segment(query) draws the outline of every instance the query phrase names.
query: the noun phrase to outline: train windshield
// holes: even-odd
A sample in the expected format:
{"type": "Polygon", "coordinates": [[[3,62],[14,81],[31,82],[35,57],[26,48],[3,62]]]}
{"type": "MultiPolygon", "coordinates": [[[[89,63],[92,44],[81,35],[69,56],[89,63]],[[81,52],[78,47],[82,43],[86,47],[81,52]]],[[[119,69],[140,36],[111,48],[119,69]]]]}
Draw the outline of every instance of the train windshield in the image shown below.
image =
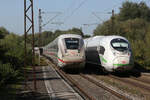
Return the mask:
{"type": "Polygon", "coordinates": [[[126,40],[117,38],[118,39],[113,39],[111,42],[112,47],[116,50],[119,51],[123,51],[121,52],[128,50],[129,49],[129,45],[127,41],[126,40]]]}
{"type": "Polygon", "coordinates": [[[79,38],[65,38],[66,48],[69,49],[78,49],[79,47],[79,38]]]}

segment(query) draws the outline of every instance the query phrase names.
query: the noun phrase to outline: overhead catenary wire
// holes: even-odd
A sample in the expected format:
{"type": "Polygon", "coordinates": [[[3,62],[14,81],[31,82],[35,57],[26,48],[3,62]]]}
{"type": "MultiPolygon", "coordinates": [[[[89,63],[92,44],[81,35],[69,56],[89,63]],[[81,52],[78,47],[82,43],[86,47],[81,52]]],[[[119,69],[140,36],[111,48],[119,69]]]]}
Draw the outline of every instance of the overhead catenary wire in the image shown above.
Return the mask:
{"type": "Polygon", "coordinates": [[[105,9],[104,11],[100,12],[92,12],[93,15],[98,19],[103,22],[106,21],[102,19],[97,15],[100,14],[107,15],[111,15],[113,13],[111,11],[115,9],[116,7],[122,3],[123,2],[118,2],[120,3],[116,3],[113,7],[105,9]],[[110,11],[110,9],[111,9],[111,10],[110,11]]]}
{"type": "Polygon", "coordinates": [[[86,3],[85,2],[88,0],[85,0],[81,2],[78,7],[73,10],[69,16],[65,17],[64,22],[65,22],[71,17],[72,17],[73,14],[80,8],[81,8],[82,5],[86,3]]]}
{"type": "MultiPolygon", "coordinates": [[[[62,13],[60,12],[52,12],[57,14],[44,24],[41,26],[43,27],[47,25],[48,24],[57,17],[62,13]]],[[[49,11],[49,13],[50,13],[50,12],[49,11]]]]}
{"type": "Polygon", "coordinates": [[[82,24],[85,26],[97,25],[100,23],[90,23],[88,24],[82,24]]]}
{"type": "Polygon", "coordinates": [[[97,16],[95,12],[92,12],[92,13],[95,17],[103,22],[105,21],[103,20],[98,16],[97,16]]]}
{"type": "Polygon", "coordinates": [[[51,12],[45,12],[43,11],[40,13],[45,14],[61,14],[62,12],[55,11],[51,12]]]}
{"type": "Polygon", "coordinates": [[[109,11],[110,13],[113,8],[115,10],[116,7],[119,7],[117,6],[123,3],[121,2],[117,3],[115,5],[104,10],[103,12],[106,12],[106,15],[109,11]]]}
{"type": "Polygon", "coordinates": [[[64,12],[64,13],[67,12],[72,9],[72,8],[75,4],[76,0],[73,0],[73,3],[72,1],[69,7],[68,5],[68,7],[64,12]]]}
{"type": "MultiPolygon", "coordinates": [[[[64,16],[64,18],[60,20],[63,20],[61,21],[64,25],[73,15],[74,14],[78,11],[76,10],[78,10],[85,4],[87,0],[84,0],[80,1],[78,5],[76,5],[76,8],[75,5],[76,4],[78,3],[74,0],[73,1],[72,0],[67,8],[66,6],[67,9],[63,12],[64,13],[60,15],[59,14],[59,19],[61,15],[62,17],[66,12],[69,13],[68,16],[64,16]],[[76,9],[72,9],[73,8],[74,8],[76,9]],[[71,8],[72,10],[71,12],[71,8]]],[[[100,13],[107,14],[109,14],[107,12],[105,13],[105,11],[110,9],[110,6],[109,9],[104,10],[104,12],[96,12],[93,13],[94,16],[101,21],[103,22],[106,21],[99,16],[98,15],[99,13],[102,14],[100,13]]],[[[55,16],[49,20],[49,21],[43,24],[43,26],[45,26],[50,23],[50,24],[54,24],[55,22],[51,22],[57,17],[58,17],[57,15],[55,16]]],[[[111,11],[113,7],[113,9],[117,7],[118,7],[118,5],[123,2],[119,2],[119,3],[116,1],[114,1],[118,4],[115,4],[112,8],[111,6],[111,11]]],[[[58,14],[54,12],[42,12],[45,14],[50,14],[48,13],[54,14],[58,14]]],[[[55,23],[57,23],[58,26],[58,24],[58,22],[55,23]]],[[[61,24],[59,24],[59,25],[63,25],[61,24]]]]}
{"type": "MultiPolygon", "coordinates": [[[[75,4],[76,2],[76,0],[73,0],[70,4],[64,11],[62,11],[62,14],[58,16],[61,17],[61,18],[64,17],[64,18],[67,18],[65,17],[65,13],[69,13],[75,4]]],[[[64,24],[63,20],[60,22],[59,23],[62,23],[58,25],[61,25],[64,24]]],[[[51,24],[53,24],[55,23],[58,24],[58,22],[53,22],[51,24]]],[[[49,11],[48,13],[50,13],[49,11]]]]}

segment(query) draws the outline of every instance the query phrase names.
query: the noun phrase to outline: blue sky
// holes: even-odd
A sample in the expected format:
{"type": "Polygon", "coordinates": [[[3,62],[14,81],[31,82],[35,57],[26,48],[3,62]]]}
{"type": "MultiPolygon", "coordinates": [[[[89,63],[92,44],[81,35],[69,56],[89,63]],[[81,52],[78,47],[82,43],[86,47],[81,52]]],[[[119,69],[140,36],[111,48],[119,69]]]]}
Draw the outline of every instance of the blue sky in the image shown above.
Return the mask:
{"type": "MultiPolygon", "coordinates": [[[[123,2],[128,1],[126,0],[34,0],[34,4],[35,32],[38,32],[38,9],[40,8],[45,12],[61,12],[61,14],[60,14],[48,24],[44,27],[43,26],[43,31],[47,30],[48,31],[54,31],[57,29],[65,30],[70,29],[73,27],[82,28],[83,32],[87,34],[91,34],[98,24],[101,23],[109,18],[110,18],[111,14],[107,14],[109,11],[110,13],[113,8],[115,11],[115,13],[118,13],[121,6],[123,2]],[[52,24],[50,23],[57,23],[55,22],[60,22],[64,23],[62,25],[52,24]],[[83,24],[89,24],[89,26],[85,25],[83,24]],[[99,18],[95,17],[98,16],[99,18]]],[[[13,32],[19,34],[23,34],[24,32],[24,4],[24,0],[0,0],[0,27],[4,27],[11,32],[13,32]]],[[[42,14],[43,18],[43,24],[44,24],[49,21],[52,17],[56,16],[56,13],[45,13],[47,14],[42,14]]],[[[127,0],[130,1],[136,2],[145,1],[149,7],[150,5],[150,0],[127,0]]]]}

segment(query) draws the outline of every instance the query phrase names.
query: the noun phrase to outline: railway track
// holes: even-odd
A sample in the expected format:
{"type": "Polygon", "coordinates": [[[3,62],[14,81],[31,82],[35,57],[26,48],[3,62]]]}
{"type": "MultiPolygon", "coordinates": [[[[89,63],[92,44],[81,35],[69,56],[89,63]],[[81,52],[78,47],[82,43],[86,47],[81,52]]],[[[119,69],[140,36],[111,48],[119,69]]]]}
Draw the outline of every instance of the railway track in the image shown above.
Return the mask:
{"type": "MultiPolygon", "coordinates": [[[[142,89],[148,92],[150,92],[150,86],[145,85],[140,83],[134,82],[130,80],[122,78],[117,77],[112,75],[107,76],[116,80],[119,80],[120,81],[131,85],[142,89]]],[[[137,78],[131,77],[131,79],[136,80],[142,82],[148,83],[149,85],[149,81],[147,79],[147,81],[143,79],[139,79],[137,78]]]]}
{"type": "Polygon", "coordinates": [[[52,66],[61,77],[70,84],[72,88],[76,91],[86,100],[96,100],[94,97],[90,96],[87,92],[83,90],[77,82],[64,72],[53,64],[54,63],[49,63],[51,66],[52,64],[52,66]]]}
{"type": "Polygon", "coordinates": [[[91,78],[88,78],[90,77],[83,75],[85,74],[80,74],[80,76],[86,79],[94,84],[99,87],[103,88],[103,89],[108,91],[109,92],[122,100],[131,100],[129,98],[111,89],[105,86],[97,81],[96,81],[91,78]]]}
{"type": "Polygon", "coordinates": [[[149,80],[142,78],[130,77],[132,79],[143,83],[150,84],[150,80],[149,80]]]}
{"type": "Polygon", "coordinates": [[[150,73],[142,73],[143,76],[147,76],[150,77],[150,73]]]}
{"type": "MultiPolygon", "coordinates": [[[[86,99],[90,100],[97,100],[97,99],[91,96],[83,89],[82,88],[79,83],[75,81],[72,77],[61,70],[52,63],[50,63],[55,69],[58,74],[62,77],[68,82],[68,80],[70,84],[71,82],[71,86],[78,92],[79,92],[80,95],[84,98],[85,98],[85,100],[88,100],[86,99]]],[[[121,94],[120,94],[113,90],[109,88],[94,80],[88,77],[83,74],[78,75],[80,76],[93,84],[107,91],[113,95],[117,97],[122,100],[131,100],[131,99],[121,94]]]]}

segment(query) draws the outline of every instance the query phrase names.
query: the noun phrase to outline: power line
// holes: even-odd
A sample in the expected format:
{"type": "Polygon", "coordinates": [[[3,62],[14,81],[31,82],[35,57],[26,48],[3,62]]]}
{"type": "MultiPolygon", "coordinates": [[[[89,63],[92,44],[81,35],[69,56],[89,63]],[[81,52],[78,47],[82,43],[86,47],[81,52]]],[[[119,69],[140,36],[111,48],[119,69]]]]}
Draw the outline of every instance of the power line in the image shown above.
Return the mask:
{"type": "Polygon", "coordinates": [[[95,17],[103,22],[105,21],[103,20],[98,16],[97,15],[95,12],[92,12],[92,13],[95,17]]]}
{"type": "Polygon", "coordinates": [[[73,0],[73,1],[70,5],[66,10],[65,12],[68,12],[71,8],[72,10],[73,5],[75,5],[76,0],[73,0]]]}
{"type": "Polygon", "coordinates": [[[90,23],[88,24],[82,24],[85,26],[97,25],[100,23],[90,23]]]}
{"type": "Polygon", "coordinates": [[[59,16],[60,14],[62,14],[61,12],[46,12],[41,10],[41,9],[39,9],[39,45],[43,44],[41,42],[42,42],[42,40],[40,40],[40,36],[41,34],[40,33],[42,33],[42,30],[46,29],[44,28],[46,25],[48,25],[48,24],[55,24],[55,25],[59,26],[63,24],[63,22],[52,22],[55,18],[59,16]],[[42,24],[43,21],[43,16],[42,16],[43,14],[45,15],[45,14],[55,14],[56,15],[49,19],[46,23],[42,24]],[[40,41],[41,41],[41,42],[40,41]],[[41,43],[41,44],[40,43],[41,43]]]}
{"type": "MultiPolygon", "coordinates": [[[[53,12],[51,13],[56,13],[57,14],[44,24],[41,26],[43,27],[47,25],[48,24],[62,13],[60,12],[53,12]]],[[[44,14],[46,13],[45,11],[44,14]]],[[[48,12],[50,13],[52,12],[48,12]]]]}
{"type": "Polygon", "coordinates": [[[112,9],[116,9],[114,8],[118,7],[118,5],[122,4],[122,2],[118,2],[120,3],[117,3],[113,6],[110,8],[105,9],[104,12],[107,12],[109,10],[110,12],[112,9]],[[110,9],[111,9],[111,10],[110,10],[110,9]]]}
{"type": "Polygon", "coordinates": [[[64,22],[70,18],[70,16],[71,18],[73,14],[80,8],[81,8],[81,6],[88,0],[85,0],[81,2],[78,7],[73,10],[71,14],[64,19],[64,22]]]}
{"type": "Polygon", "coordinates": [[[41,12],[41,14],[61,14],[61,12],[53,11],[55,12],[43,12],[45,11],[41,12]]]}
{"type": "Polygon", "coordinates": [[[70,4],[66,9],[67,10],[64,10],[62,15],[59,16],[62,18],[64,16],[64,20],[66,17],[63,15],[65,15],[66,11],[68,13],[70,9],[71,12],[71,10],[75,4],[76,2],[76,0],[73,0],[70,4]]]}

